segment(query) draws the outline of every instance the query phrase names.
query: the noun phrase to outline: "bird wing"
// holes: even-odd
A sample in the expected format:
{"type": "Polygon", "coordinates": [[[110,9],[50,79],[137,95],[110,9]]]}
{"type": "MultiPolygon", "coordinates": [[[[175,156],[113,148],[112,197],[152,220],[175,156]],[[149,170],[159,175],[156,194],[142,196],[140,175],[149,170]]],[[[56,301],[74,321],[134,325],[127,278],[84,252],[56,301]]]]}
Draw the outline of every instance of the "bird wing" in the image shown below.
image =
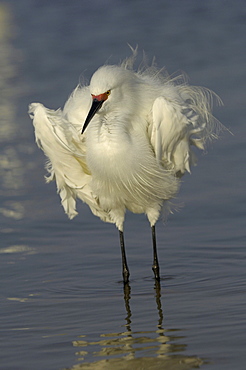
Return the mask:
{"type": "MultiPolygon", "coordinates": [[[[204,150],[204,144],[207,139],[213,135],[213,131],[214,121],[210,111],[210,107],[209,100],[204,91],[200,88],[187,87],[180,87],[179,91],[171,98],[164,96],[159,96],[154,102],[152,110],[152,122],[148,130],[151,144],[152,144],[158,162],[168,169],[172,169],[178,176],[182,176],[186,171],[190,172],[190,166],[196,164],[196,158],[191,148],[192,145],[204,150]]],[[[174,92],[179,88],[176,86],[173,88],[174,92]]]]}
{"type": "Polygon", "coordinates": [[[77,196],[85,202],[91,207],[93,212],[98,212],[98,206],[95,198],[92,193],[90,186],[90,182],[91,176],[88,168],[86,164],[85,156],[86,152],[85,139],[65,117],[60,109],[56,111],[45,108],[42,104],[36,103],[32,103],[29,107],[29,112],[30,116],[33,120],[37,145],[41,148],[49,159],[47,169],[50,174],[47,178],[47,182],[56,180],[58,191],[60,195],[62,204],[66,213],[67,213],[70,219],[77,215],[76,208],[76,204],[75,200],[77,196]]]}

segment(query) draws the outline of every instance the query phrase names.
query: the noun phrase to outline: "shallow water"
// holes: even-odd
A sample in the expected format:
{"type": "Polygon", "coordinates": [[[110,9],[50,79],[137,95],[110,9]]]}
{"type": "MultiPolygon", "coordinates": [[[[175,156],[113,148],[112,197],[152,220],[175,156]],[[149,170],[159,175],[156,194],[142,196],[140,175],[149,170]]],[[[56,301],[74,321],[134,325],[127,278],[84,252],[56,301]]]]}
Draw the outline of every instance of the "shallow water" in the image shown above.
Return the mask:
{"type": "Polygon", "coordinates": [[[199,367],[210,370],[245,369],[246,280],[245,273],[246,254],[245,249],[245,172],[243,167],[245,156],[245,31],[246,7],[244,1],[151,1],[95,1],[91,3],[78,2],[25,0],[0,3],[0,66],[1,72],[0,87],[0,196],[1,243],[0,248],[1,305],[0,368],[5,370],[112,369],[189,369],[199,367]],[[170,216],[165,224],[158,222],[157,235],[162,278],[160,287],[155,285],[151,270],[152,254],[150,229],[144,216],[127,214],[125,233],[128,262],[131,274],[130,286],[124,290],[121,281],[121,266],[118,233],[114,226],[103,223],[92,215],[85,205],[79,205],[79,216],[70,222],[63,213],[54,184],[46,185],[43,177],[45,158],[35,145],[32,125],[27,115],[27,105],[33,101],[39,101],[51,108],[61,107],[79,80],[89,79],[94,70],[108,59],[115,64],[130,54],[127,43],[145,50],[150,57],[155,56],[159,66],[165,65],[170,74],[183,69],[190,76],[190,83],[210,87],[224,100],[224,107],[215,107],[215,114],[233,134],[225,131],[219,140],[211,145],[206,155],[200,154],[198,166],[184,179],[178,201],[179,211],[170,216]]]}

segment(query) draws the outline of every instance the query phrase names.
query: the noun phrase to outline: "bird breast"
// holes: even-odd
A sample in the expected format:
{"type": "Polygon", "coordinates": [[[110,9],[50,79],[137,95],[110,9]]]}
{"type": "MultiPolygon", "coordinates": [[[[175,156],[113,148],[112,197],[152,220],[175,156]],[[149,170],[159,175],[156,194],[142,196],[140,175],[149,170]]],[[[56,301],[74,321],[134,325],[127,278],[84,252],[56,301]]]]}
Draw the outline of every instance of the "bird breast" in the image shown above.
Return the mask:
{"type": "Polygon", "coordinates": [[[117,177],[124,167],[129,166],[129,161],[132,155],[132,139],[128,133],[120,128],[120,126],[117,122],[111,123],[105,118],[101,120],[99,125],[95,122],[91,122],[86,136],[87,156],[87,163],[93,176],[97,176],[101,178],[110,179],[117,177]]]}
{"type": "Polygon", "coordinates": [[[91,186],[94,193],[103,209],[110,209],[124,207],[139,213],[144,212],[151,206],[158,203],[159,205],[163,200],[172,198],[177,190],[178,185],[174,177],[171,173],[164,170],[157,162],[154,153],[144,132],[135,130],[127,131],[122,125],[113,123],[109,130],[103,125],[100,126],[93,121],[88,127],[86,140],[87,150],[87,163],[92,175],[91,186]]]}

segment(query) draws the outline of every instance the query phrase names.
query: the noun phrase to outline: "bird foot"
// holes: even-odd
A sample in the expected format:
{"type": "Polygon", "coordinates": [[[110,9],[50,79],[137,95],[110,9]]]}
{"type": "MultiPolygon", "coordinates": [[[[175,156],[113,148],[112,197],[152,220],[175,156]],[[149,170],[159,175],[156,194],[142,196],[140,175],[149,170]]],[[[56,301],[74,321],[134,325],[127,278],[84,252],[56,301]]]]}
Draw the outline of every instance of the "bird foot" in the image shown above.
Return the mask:
{"type": "Polygon", "coordinates": [[[123,277],[123,281],[125,285],[129,283],[129,278],[130,274],[128,269],[124,268],[122,273],[123,277]]]}
{"type": "Polygon", "coordinates": [[[159,266],[155,264],[153,264],[152,269],[154,273],[154,276],[157,281],[160,281],[160,279],[159,266]]]}

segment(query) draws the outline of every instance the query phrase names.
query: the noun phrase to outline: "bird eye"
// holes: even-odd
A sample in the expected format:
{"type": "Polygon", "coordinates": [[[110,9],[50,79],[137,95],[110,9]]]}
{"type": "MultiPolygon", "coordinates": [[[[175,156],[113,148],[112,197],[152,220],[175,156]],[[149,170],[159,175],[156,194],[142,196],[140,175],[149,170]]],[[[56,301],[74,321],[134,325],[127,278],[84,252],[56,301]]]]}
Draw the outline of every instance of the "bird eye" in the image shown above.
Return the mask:
{"type": "Polygon", "coordinates": [[[111,90],[107,90],[109,91],[106,91],[106,95],[108,95],[109,96],[111,92],[111,90]]]}

